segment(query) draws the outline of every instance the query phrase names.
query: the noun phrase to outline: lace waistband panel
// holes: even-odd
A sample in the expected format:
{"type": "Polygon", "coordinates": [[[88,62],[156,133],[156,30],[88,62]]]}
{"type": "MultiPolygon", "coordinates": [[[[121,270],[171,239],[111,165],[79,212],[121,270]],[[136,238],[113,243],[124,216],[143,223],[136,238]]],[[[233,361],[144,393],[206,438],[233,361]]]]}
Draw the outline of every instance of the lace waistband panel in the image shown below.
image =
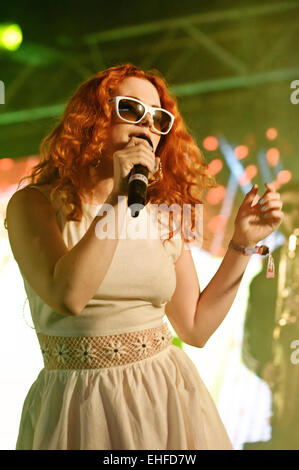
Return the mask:
{"type": "Polygon", "coordinates": [[[151,357],[165,349],[172,343],[173,336],[165,322],[161,326],[132,332],[113,335],[98,336],[90,337],[64,337],[46,335],[41,333],[37,333],[44,362],[45,369],[49,370],[62,369],[91,369],[106,368],[128,364],[147,358],[151,357]]]}

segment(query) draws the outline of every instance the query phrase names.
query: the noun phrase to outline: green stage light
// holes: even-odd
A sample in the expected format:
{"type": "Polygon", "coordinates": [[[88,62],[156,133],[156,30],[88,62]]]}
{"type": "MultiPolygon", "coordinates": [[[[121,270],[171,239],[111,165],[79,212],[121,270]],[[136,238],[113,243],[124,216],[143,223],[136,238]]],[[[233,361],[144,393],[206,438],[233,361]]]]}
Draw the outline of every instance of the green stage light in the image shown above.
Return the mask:
{"type": "Polygon", "coordinates": [[[0,47],[1,49],[5,49],[13,51],[18,49],[21,43],[23,38],[21,28],[16,24],[0,24],[0,47]]]}

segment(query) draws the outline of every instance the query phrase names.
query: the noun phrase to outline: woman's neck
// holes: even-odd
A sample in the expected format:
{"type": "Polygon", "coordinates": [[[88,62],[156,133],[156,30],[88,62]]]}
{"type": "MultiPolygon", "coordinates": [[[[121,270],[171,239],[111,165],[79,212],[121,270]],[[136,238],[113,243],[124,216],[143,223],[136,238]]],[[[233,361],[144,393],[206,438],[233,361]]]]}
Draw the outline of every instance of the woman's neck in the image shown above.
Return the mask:
{"type": "Polygon", "coordinates": [[[113,176],[110,175],[112,173],[104,172],[102,168],[96,168],[91,166],[89,169],[89,182],[88,187],[84,196],[84,202],[91,204],[99,205],[104,203],[112,191],[113,187],[113,176]]]}

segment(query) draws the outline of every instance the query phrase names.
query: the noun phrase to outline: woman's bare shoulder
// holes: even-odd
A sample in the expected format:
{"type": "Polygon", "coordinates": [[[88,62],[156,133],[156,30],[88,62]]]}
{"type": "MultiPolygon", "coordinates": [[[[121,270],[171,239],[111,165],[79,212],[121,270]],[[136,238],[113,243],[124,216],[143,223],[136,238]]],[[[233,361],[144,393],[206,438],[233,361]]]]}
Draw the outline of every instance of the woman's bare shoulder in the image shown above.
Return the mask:
{"type": "Polygon", "coordinates": [[[7,206],[7,212],[9,209],[16,215],[20,212],[26,211],[26,213],[30,212],[34,216],[40,216],[41,212],[55,214],[59,225],[61,217],[65,218],[68,212],[68,209],[60,193],[54,193],[54,195],[51,199],[51,189],[53,188],[53,184],[30,184],[25,186],[14,193],[10,199],[7,206]]]}
{"type": "Polygon", "coordinates": [[[7,209],[13,207],[16,211],[20,210],[24,210],[24,206],[31,210],[37,209],[42,206],[44,209],[46,205],[50,208],[53,208],[50,199],[50,194],[51,186],[43,184],[44,185],[30,184],[18,190],[12,195],[8,202],[7,209]]]}

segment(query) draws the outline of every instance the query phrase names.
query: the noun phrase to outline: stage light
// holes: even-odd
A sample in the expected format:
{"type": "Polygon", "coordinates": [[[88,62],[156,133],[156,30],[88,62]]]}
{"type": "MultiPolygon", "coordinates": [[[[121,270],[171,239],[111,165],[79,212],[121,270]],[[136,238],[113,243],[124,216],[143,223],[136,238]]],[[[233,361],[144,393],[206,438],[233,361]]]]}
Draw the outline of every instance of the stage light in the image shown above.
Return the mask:
{"type": "Polygon", "coordinates": [[[239,180],[239,184],[242,186],[249,184],[253,178],[257,175],[258,171],[258,169],[256,165],[249,165],[245,168],[244,172],[239,180]]]}
{"type": "Polygon", "coordinates": [[[246,167],[245,171],[247,175],[250,180],[252,179],[257,175],[258,171],[257,166],[255,165],[250,165],[246,167]]]}
{"type": "Polygon", "coordinates": [[[21,28],[16,24],[0,24],[0,48],[9,50],[13,51],[18,49],[19,48],[23,38],[21,28]]]}
{"type": "Polygon", "coordinates": [[[278,149],[274,147],[270,148],[266,153],[266,154],[269,166],[271,167],[275,167],[278,163],[280,154],[278,149]]]}
{"type": "Polygon", "coordinates": [[[292,172],[288,170],[280,170],[277,175],[277,179],[280,184],[285,184],[289,182],[292,178],[292,172]]]}
{"type": "Polygon", "coordinates": [[[211,161],[208,166],[209,172],[212,174],[210,175],[215,175],[221,171],[223,167],[223,163],[221,159],[215,159],[211,161]]]}
{"type": "Polygon", "coordinates": [[[3,171],[7,171],[11,169],[14,165],[14,161],[12,159],[8,158],[4,158],[0,159],[0,170],[3,171]]]}
{"type": "Polygon", "coordinates": [[[216,188],[213,188],[208,191],[206,198],[207,198],[207,202],[212,205],[215,205],[219,203],[224,199],[226,192],[226,190],[224,186],[221,185],[216,188]]]}
{"type": "Polygon", "coordinates": [[[203,141],[203,146],[206,150],[211,151],[213,151],[217,149],[219,144],[218,145],[218,140],[216,137],[212,136],[207,136],[203,141]]]}
{"type": "Polygon", "coordinates": [[[240,145],[236,147],[235,146],[234,152],[238,160],[244,159],[248,154],[248,147],[244,145],[240,145]]]}
{"type": "Polygon", "coordinates": [[[268,140],[272,140],[276,139],[276,138],[278,134],[278,132],[276,128],[268,128],[266,132],[266,136],[268,140]]]}

